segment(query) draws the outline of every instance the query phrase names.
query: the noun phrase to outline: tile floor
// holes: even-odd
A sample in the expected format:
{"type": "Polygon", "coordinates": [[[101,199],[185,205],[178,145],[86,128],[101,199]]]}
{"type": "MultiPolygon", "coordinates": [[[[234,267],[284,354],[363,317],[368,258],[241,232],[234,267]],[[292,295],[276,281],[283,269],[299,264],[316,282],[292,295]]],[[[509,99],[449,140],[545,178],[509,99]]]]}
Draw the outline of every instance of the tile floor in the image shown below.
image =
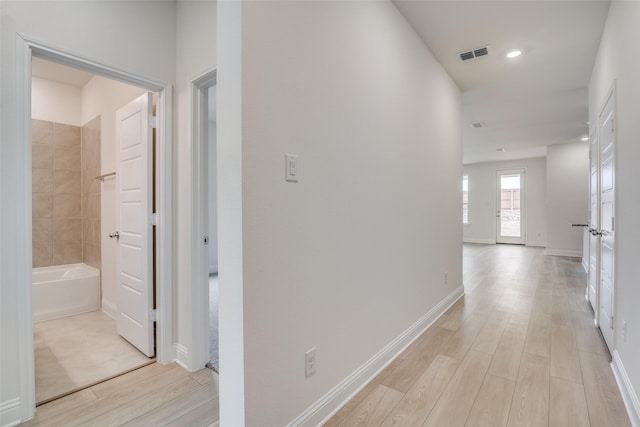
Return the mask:
{"type": "Polygon", "coordinates": [[[34,343],[36,387],[36,403],[40,404],[79,389],[153,362],[154,361],[143,354],[117,334],[115,321],[101,311],[95,311],[34,324],[34,343]]]}

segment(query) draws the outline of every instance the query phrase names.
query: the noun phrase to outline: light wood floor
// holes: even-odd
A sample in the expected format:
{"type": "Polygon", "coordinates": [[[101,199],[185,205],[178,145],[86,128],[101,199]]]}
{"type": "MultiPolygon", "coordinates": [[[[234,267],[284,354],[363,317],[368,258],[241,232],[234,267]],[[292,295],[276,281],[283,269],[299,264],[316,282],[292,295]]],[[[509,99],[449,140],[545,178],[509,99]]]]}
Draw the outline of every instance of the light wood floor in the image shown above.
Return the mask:
{"type": "Polygon", "coordinates": [[[28,426],[53,426],[57,427],[86,426],[100,427],[105,426],[171,426],[180,427],[184,426],[197,427],[217,426],[219,417],[218,396],[218,375],[211,370],[204,369],[194,373],[189,373],[177,364],[163,365],[155,363],[43,405],[37,408],[36,417],[21,425],[28,426]]]}
{"type": "Polygon", "coordinates": [[[543,249],[503,245],[464,245],[464,279],[466,296],[453,306],[432,326],[338,412],[324,426],[407,426],[414,427],[497,426],[620,427],[631,426],[608,362],[608,356],[592,320],[593,315],[585,299],[586,275],[577,259],[545,256],[543,249]]]}

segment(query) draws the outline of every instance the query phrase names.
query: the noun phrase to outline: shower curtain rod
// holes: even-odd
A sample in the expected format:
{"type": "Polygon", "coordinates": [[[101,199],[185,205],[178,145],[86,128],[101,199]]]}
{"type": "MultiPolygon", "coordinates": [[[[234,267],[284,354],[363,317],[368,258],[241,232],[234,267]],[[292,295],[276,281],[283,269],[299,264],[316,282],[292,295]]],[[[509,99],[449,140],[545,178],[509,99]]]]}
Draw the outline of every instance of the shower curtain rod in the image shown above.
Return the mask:
{"type": "Polygon", "coordinates": [[[111,176],[115,176],[116,174],[116,172],[112,172],[110,173],[104,174],[96,177],[96,179],[101,180],[99,181],[104,181],[104,178],[111,176]]]}

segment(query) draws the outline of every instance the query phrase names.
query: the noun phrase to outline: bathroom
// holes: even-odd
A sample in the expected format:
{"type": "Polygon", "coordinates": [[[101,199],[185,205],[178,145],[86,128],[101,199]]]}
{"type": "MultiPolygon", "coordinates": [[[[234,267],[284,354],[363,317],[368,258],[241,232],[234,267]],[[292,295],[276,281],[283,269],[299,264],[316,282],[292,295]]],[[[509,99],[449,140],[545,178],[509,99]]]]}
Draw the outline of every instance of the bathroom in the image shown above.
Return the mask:
{"type": "Polygon", "coordinates": [[[32,254],[34,284],[32,290],[37,405],[46,402],[148,364],[154,361],[118,335],[116,328],[118,309],[116,296],[118,244],[117,238],[110,238],[119,228],[116,180],[117,159],[116,138],[116,111],[144,94],[146,90],[35,58],[32,67],[32,254]]]}

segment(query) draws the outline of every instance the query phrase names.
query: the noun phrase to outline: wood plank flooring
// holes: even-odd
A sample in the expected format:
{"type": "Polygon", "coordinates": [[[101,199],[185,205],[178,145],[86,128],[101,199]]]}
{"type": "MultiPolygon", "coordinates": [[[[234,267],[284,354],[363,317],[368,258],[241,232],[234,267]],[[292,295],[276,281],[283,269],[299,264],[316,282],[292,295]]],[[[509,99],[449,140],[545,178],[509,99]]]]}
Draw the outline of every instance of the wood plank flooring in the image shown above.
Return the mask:
{"type": "Polygon", "coordinates": [[[211,370],[205,369],[191,374],[175,363],[167,365],[155,363],[37,407],[36,417],[22,425],[27,427],[34,426],[162,426],[209,426],[216,425],[219,416],[218,399],[218,375],[211,370]]]}
{"type": "Polygon", "coordinates": [[[464,245],[464,273],[465,295],[395,360],[328,421],[324,426],[491,426],[536,426],[625,427],[631,425],[607,359],[607,355],[592,319],[593,314],[585,300],[586,276],[579,261],[571,258],[546,256],[543,249],[506,245],[464,245]]]}

